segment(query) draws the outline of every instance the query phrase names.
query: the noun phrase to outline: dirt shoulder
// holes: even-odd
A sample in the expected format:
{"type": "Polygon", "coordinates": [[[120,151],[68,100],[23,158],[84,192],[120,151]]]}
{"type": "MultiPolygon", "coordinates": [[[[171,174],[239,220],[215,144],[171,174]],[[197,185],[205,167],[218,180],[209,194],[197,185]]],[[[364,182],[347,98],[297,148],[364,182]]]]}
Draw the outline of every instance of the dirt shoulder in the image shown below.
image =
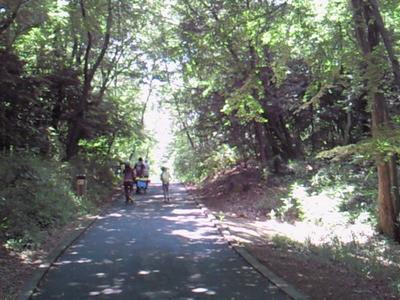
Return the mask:
{"type": "Polygon", "coordinates": [[[54,229],[46,233],[46,237],[41,245],[40,249],[31,250],[27,249],[21,252],[11,250],[3,246],[0,249],[0,299],[15,299],[25,284],[27,282],[46,260],[50,253],[69,235],[75,230],[81,226],[81,224],[87,221],[87,216],[83,218],[80,218],[62,227],[54,229]]]}
{"type": "MultiPolygon", "coordinates": [[[[390,295],[388,284],[383,276],[379,274],[369,274],[352,270],[345,264],[336,259],[331,259],[322,252],[312,252],[299,245],[291,243],[285,243],[285,237],[280,234],[281,227],[290,225],[271,220],[266,217],[266,210],[271,208],[260,206],[260,198],[265,196],[265,190],[272,196],[286,193],[282,188],[273,184],[264,187],[259,184],[260,178],[249,172],[240,171],[209,182],[201,189],[189,186],[190,193],[206,206],[220,222],[222,226],[228,229],[235,241],[245,245],[246,250],[268,269],[311,299],[320,300],[332,299],[351,300],[380,299],[397,299],[390,295]]],[[[297,230],[293,225],[293,230],[297,230]]]]}

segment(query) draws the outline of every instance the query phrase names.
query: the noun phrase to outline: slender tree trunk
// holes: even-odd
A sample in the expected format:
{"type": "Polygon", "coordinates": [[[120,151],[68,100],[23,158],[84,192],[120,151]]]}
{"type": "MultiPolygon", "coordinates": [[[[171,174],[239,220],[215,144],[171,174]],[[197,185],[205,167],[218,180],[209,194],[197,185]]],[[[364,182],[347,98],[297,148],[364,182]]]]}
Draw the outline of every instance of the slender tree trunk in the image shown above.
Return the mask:
{"type": "Polygon", "coordinates": [[[390,158],[389,168],[390,170],[391,187],[391,191],[393,202],[393,206],[395,218],[397,223],[396,225],[399,232],[397,233],[400,241],[400,227],[399,229],[400,221],[400,197],[398,180],[399,180],[398,176],[397,157],[393,155],[390,158]]]}
{"type": "Polygon", "coordinates": [[[351,136],[352,120],[352,116],[351,111],[348,111],[346,115],[346,124],[343,135],[343,145],[348,145],[351,141],[351,136]]]}
{"type": "Polygon", "coordinates": [[[140,117],[141,123],[141,125],[144,125],[144,118],[147,108],[149,102],[151,97],[151,95],[153,91],[153,76],[150,80],[148,93],[146,99],[146,100],[141,113],[141,119],[140,117]]]}
{"type": "Polygon", "coordinates": [[[281,150],[277,144],[277,140],[275,136],[272,132],[273,132],[273,129],[271,127],[270,122],[264,124],[264,133],[266,137],[267,145],[266,143],[267,151],[267,157],[268,159],[272,159],[275,156],[281,153],[281,150]]]}
{"type": "Polygon", "coordinates": [[[260,162],[262,167],[264,168],[266,167],[268,163],[267,160],[266,151],[265,147],[267,144],[266,138],[264,133],[262,123],[254,121],[255,133],[257,141],[260,162]]]}
{"type": "Polygon", "coordinates": [[[177,110],[179,119],[182,125],[184,131],[187,137],[192,149],[196,149],[196,146],[194,141],[191,135],[188,127],[186,123],[182,117],[181,114],[177,100],[175,99],[176,108],[177,110]]]}
{"type": "Polygon", "coordinates": [[[284,121],[281,116],[276,116],[273,118],[269,118],[268,116],[265,118],[269,120],[268,124],[271,131],[273,131],[274,135],[279,142],[281,150],[276,148],[278,147],[273,147],[274,151],[273,155],[281,154],[284,160],[291,159],[296,159],[302,155],[301,149],[298,148],[297,144],[294,140],[290,133],[285,127],[284,121]]]}
{"type": "MultiPolygon", "coordinates": [[[[103,59],[108,48],[112,23],[112,11],[111,0],[108,0],[108,7],[107,26],[103,44],[99,55],[91,68],[89,66],[90,54],[92,50],[92,34],[89,29],[87,32],[88,43],[84,59],[84,80],[82,92],[75,116],[71,119],[68,139],[66,147],[66,156],[65,160],[68,160],[77,154],[79,149],[78,145],[80,140],[84,137],[84,123],[85,113],[88,108],[88,102],[92,86],[91,85],[93,78],[103,59]]],[[[85,24],[86,22],[86,10],[84,4],[84,0],[80,0],[82,19],[85,24]]]]}
{"type": "Polygon", "coordinates": [[[371,12],[373,15],[375,23],[376,21],[376,26],[381,36],[387,52],[390,61],[392,65],[392,68],[396,83],[400,86],[400,72],[399,63],[396,57],[395,56],[391,40],[390,39],[389,35],[384,25],[384,23],[381,15],[379,9],[378,4],[376,0],[369,0],[370,8],[371,8],[371,12]]]}
{"type": "Polygon", "coordinates": [[[117,132],[113,132],[112,135],[111,142],[110,140],[107,146],[107,152],[103,159],[102,164],[104,164],[110,156],[111,152],[113,146],[117,136],[117,132]]]}
{"type": "MultiPolygon", "coordinates": [[[[183,117],[182,117],[179,105],[178,99],[175,96],[174,99],[174,103],[176,107],[176,112],[177,110],[179,120],[181,123],[184,131],[187,137],[192,149],[196,149],[196,145],[190,133],[189,128],[183,117]]],[[[165,61],[165,67],[167,71],[167,79],[170,86],[171,84],[171,83],[168,71],[168,65],[165,61]]]]}
{"type": "Polygon", "coordinates": [[[290,149],[290,158],[295,159],[301,158],[303,155],[303,149],[302,151],[300,140],[292,135],[289,131],[286,126],[286,124],[282,116],[280,114],[279,118],[282,130],[284,132],[285,138],[285,142],[286,144],[285,149],[290,149]]]}

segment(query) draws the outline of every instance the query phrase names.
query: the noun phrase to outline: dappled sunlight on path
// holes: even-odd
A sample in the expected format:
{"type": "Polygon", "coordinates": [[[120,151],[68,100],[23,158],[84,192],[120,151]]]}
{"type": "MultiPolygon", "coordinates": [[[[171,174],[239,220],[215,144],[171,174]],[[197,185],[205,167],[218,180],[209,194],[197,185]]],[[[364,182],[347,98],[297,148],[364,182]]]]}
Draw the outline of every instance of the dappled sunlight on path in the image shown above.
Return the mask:
{"type": "Polygon", "coordinates": [[[211,297],[218,299],[290,299],[251,267],[231,249],[209,220],[188,196],[183,186],[174,184],[171,193],[171,203],[164,203],[159,185],[153,184],[146,195],[135,196],[136,203],[126,205],[122,200],[107,214],[98,220],[81,238],[71,245],[54,265],[33,299],[87,299],[93,297],[101,299],[199,299],[211,297]]]}

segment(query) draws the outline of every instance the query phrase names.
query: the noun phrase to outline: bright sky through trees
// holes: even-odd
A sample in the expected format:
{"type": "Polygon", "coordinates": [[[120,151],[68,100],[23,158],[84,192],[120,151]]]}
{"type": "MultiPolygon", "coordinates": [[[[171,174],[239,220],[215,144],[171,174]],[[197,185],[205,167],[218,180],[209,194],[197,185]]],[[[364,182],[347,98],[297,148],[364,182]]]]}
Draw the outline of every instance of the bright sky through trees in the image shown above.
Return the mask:
{"type": "MultiPolygon", "coordinates": [[[[157,174],[162,165],[169,166],[169,160],[167,156],[168,151],[167,150],[168,146],[172,139],[170,127],[171,126],[170,117],[168,111],[164,109],[159,108],[158,101],[157,97],[153,94],[150,98],[145,115],[144,120],[146,128],[150,133],[151,131],[151,135],[156,141],[156,143],[152,149],[149,149],[151,154],[149,155],[154,161],[152,167],[153,171],[157,174]]],[[[148,93],[148,86],[144,86],[142,93],[143,97],[147,97],[148,93]]]]}

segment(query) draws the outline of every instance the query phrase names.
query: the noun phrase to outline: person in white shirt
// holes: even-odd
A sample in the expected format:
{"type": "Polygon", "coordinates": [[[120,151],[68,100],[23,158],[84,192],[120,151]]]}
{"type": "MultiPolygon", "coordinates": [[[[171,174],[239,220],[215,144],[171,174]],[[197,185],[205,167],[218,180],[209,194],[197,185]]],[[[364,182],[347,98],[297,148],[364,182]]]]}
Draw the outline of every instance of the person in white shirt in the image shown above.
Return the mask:
{"type": "Polygon", "coordinates": [[[161,167],[161,170],[162,172],[160,176],[160,179],[162,183],[162,185],[164,196],[164,202],[170,202],[169,191],[169,187],[170,175],[167,168],[165,167],[161,167]]]}

